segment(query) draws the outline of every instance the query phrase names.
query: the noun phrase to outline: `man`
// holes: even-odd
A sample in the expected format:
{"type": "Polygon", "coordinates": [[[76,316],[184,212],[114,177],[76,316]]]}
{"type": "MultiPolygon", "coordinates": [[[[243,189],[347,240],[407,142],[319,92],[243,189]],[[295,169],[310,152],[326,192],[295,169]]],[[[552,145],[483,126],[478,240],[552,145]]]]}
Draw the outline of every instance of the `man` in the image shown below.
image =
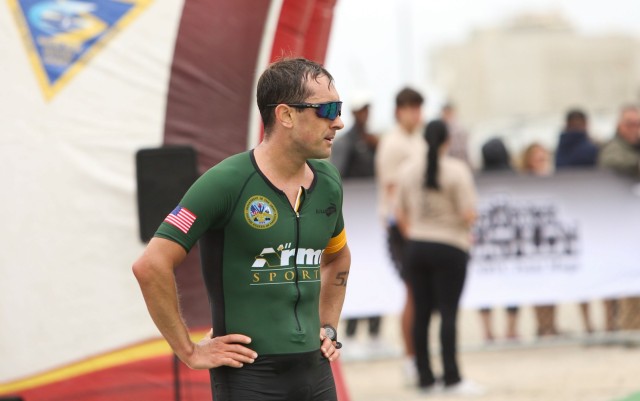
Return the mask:
{"type": "MultiPolygon", "coordinates": [[[[558,144],[555,155],[555,166],[557,171],[566,168],[581,168],[596,167],[599,149],[597,145],[591,141],[588,135],[588,119],[586,113],[579,109],[572,109],[567,112],[565,120],[565,127],[563,131],[560,135],[558,144]]],[[[592,333],[594,329],[591,319],[589,304],[588,302],[580,302],[580,308],[584,326],[587,333],[592,333]]]]}
{"type": "Polygon", "coordinates": [[[367,128],[367,124],[369,116],[370,102],[370,97],[363,93],[354,96],[350,103],[350,107],[354,118],[354,124],[347,132],[337,138],[333,147],[331,159],[332,163],[337,167],[343,179],[346,178],[365,178],[374,176],[374,159],[376,148],[378,141],[378,136],[370,133],[367,128]]]}
{"type": "Polygon", "coordinates": [[[462,160],[469,164],[468,147],[468,138],[469,136],[465,128],[458,122],[457,118],[455,105],[452,103],[446,103],[441,110],[441,118],[447,125],[450,140],[449,153],[451,156],[462,160]]]}
{"type": "Polygon", "coordinates": [[[640,177],[640,109],[635,106],[625,106],[621,111],[615,136],[603,148],[598,159],[598,165],[605,167],[610,168],[620,173],[634,177],[640,177]]]}
{"type": "Polygon", "coordinates": [[[406,282],[406,276],[401,262],[403,257],[405,241],[395,217],[395,208],[393,201],[403,163],[414,157],[426,157],[426,145],[422,133],[422,107],[424,99],[420,93],[410,88],[404,88],[397,94],[395,114],[397,125],[380,139],[377,150],[375,161],[376,176],[378,189],[379,212],[387,231],[389,248],[392,260],[401,277],[405,281],[406,297],[401,319],[403,340],[405,347],[405,374],[408,380],[413,382],[418,378],[415,366],[412,330],[413,324],[413,301],[409,283],[406,282]]]}
{"type": "MultiPolygon", "coordinates": [[[[602,148],[598,160],[598,165],[615,171],[619,173],[636,179],[640,178],[640,109],[634,105],[622,107],[619,117],[615,136],[602,148]]],[[[630,297],[619,300],[605,300],[606,312],[606,331],[617,331],[619,324],[621,329],[640,329],[640,319],[634,319],[637,315],[636,311],[640,308],[640,297],[630,297]],[[618,314],[621,319],[618,323],[618,314]]]]}
{"type": "Polygon", "coordinates": [[[341,103],[331,75],[322,66],[305,59],[284,59],[269,66],[258,81],[257,100],[264,126],[265,138],[254,150],[229,157],[208,171],[190,188],[174,211],[169,214],[133,267],[152,319],[175,353],[185,364],[194,369],[210,369],[213,397],[216,401],[235,400],[337,400],[330,362],[340,357],[335,335],[345,294],[350,259],[342,215],[342,189],[338,172],[329,162],[318,160],[330,157],[333,138],[344,125],[340,119],[341,103]],[[181,316],[173,271],[199,239],[204,275],[212,310],[213,329],[199,343],[193,343],[181,316]]]}
{"type": "Polygon", "coordinates": [[[555,165],[557,170],[566,167],[591,167],[597,165],[598,149],[597,145],[592,142],[588,135],[588,121],[586,113],[578,109],[572,109],[567,113],[565,127],[563,131],[560,135],[555,157],[555,165]]]}

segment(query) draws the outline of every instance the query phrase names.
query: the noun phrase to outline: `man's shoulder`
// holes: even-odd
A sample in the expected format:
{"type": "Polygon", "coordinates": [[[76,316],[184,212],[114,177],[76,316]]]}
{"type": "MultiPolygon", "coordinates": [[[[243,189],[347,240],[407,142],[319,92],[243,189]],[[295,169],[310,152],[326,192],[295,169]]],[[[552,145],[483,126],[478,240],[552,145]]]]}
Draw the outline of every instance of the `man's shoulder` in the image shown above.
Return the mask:
{"type": "Polygon", "coordinates": [[[242,170],[246,170],[250,171],[254,170],[254,166],[252,160],[251,155],[249,151],[238,153],[227,157],[212,167],[209,171],[213,170],[214,171],[242,170]]]}
{"type": "Polygon", "coordinates": [[[219,183],[227,182],[230,185],[232,185],[243,182],[242,178],[247,177],[256,172],[254,165],[249,152],[243,152],[228,157],[218,163],[205,172],[202,176],[203,179],[208,180],[214,180],[219,183]]]}
{"type": "Polygon", "coordinates": [[[380,137],[380,142],[387,142],[391,143],[396,142],[393,140],[398,138],[398,137],[402,138],[403,135],[405,135],[401,130],[399,126],[393,126],[393,127],[389,129],[382,133],[380,137]]]}
{"type": "Polygon", "coordinates": [[[341,179],[338,170],[331,162],[326,159],[309,159],[308,162],[312,167],[316,173],[326,176],[332,180],[339,184],[341,183],[341,179]]]}
{"type": "Polygon", "coordinates": [[[635,153],[634,149],[622,139],[616,135],[616,136],[604,144],[600,152],[600,156],[605,158],[608,156],[631,154],[635,153]]]}
{"type": "Polygon", "coordinates": [[[376,157],[379,158],[383,157],[386,155],[390,155],[404,152],[408,146],[409,142],[407,140],[408,136],[401,131],[398,127],[395,127],[381,135],[377,146],[376,157]]]}

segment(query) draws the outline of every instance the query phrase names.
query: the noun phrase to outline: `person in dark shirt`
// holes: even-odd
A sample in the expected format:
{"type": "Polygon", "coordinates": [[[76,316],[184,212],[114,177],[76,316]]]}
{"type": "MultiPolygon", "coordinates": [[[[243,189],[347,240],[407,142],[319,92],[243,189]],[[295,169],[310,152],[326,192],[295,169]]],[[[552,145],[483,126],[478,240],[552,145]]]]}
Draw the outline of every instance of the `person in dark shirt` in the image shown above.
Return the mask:
{"type": "Polygon", "coordinates": [[[585,112],[578,109],[571,109],[566,116],[566,124],[564,130],[560,135],[555,157],[555,165],[557,169],[568,167],[588,167],[595,166],[597,163],[599,149],[596,144],[592,142],[588,135],[588,120],[585,112]]]}
{"type": "Polygon", "coordinates": [[[367,126],[369,116],[370,102],[369,97],[363,94],[354,97],[350,105],[354,120],[353,126],[343,135],[338,136],[335,141],[331,157],[331,161],[336,167],[340,173],[343,179],[352,178],[366,178],[374,176],[374,166],[375,152],[379,136],[369,133],[367,126]]]}
{"type": "MultiPolygon", "coordinates": [[[[588,119],[586,113],[579,109],[570,109],[566,115],[566,124],[564,130],[560,135],[555,157],[555,162],[556,170],[560,170],[566,168],[584,168],[595,167],[597,164],[599,149],[597,145],[591,141],[588,135],[588,119]]],[[[583,302],[580,306],[584,326],[587,333],[591,333],[594,331],[590,316],[589,303],[583,302]]]]}

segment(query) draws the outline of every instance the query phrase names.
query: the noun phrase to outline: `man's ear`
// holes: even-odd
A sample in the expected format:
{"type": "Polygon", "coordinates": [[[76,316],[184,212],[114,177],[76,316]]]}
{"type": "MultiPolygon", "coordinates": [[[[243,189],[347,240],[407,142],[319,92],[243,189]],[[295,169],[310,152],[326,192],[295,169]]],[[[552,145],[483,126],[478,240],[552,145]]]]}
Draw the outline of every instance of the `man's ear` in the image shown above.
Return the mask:
{"type": "Polygon", "coordinates": [[[293,108],[284,104],[279,104],[275,109],[275,114],[276,122],[287,128],[293,128],[293,108]]]}

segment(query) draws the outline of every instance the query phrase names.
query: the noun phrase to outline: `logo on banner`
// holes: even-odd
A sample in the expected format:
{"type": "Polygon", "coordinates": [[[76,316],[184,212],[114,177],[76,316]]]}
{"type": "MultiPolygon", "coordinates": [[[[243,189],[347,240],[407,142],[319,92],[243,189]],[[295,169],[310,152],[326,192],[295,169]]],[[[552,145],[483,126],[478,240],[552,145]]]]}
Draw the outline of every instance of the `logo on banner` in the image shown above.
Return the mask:
{"type": "Polygon", "coordinates": [[[554,202],[541,200],[524,202],[505,197],[496,197],[479,208],[479,217],[475,227],[473,252],[474,260],[481,270],[494,271],[502,270],[507,266],[518,271],[536,271],[549,267],[555,270],[576,270],[578,263],[580,237],[577,224],[562,218],[554,202]]]}
{"type": "Polygon", "coordinates": [[[118,31],[122,29],[130,22],[152,1],[149,0],[9,0],[29,53],[31,63],[46,98],[49,99],[68,83],[108,41],[118,31]]]}

